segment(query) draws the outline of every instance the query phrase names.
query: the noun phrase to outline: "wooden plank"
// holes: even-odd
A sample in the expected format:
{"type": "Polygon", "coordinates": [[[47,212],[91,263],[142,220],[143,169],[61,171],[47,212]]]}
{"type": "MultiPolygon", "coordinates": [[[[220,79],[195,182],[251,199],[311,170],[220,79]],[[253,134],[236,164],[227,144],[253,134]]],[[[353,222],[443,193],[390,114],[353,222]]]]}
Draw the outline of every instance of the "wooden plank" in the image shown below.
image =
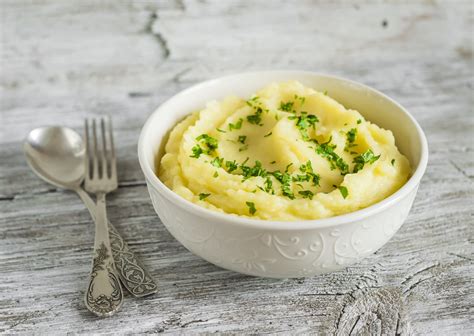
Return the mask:
{"type": "Polygon", "coordinates": [[[472,277],[474,252],[472,242],[474,188],[473,37],[473,6],[467,1],[405,3],[385,2],[353,4],[318,1],[215,1],[58,1],[1,1],[0,156],[0,331],[6,334],[187,333],[358,334],[473,334],[474,328],[472,321],[474,294],[472,277]],[[258,69],[304,69],[341,75],[378,88],[408,107],[427,133],[430,147],[430,161],[413,209],[402,229],[378,253],[340,272],[305,279],[277,280],[248,277],[221,269],[194,256],[172,238],[160,222],[151,205],[137,161],[136,148],[140,127],[154,108],[176,92],[200,81],[229,73],[258,69]],[[105,113],[113,115],[119,159],[120,189],[109,197],[109,217],[159,282],[160,292],[152,297],[136,301],[127,295],[123,310],[114,318],[102,319],[91,316],[84,307],[83,297],[91,259],[94,226],[76,195],[51,187],[30,173],[21,151],[21,142],[29,130],[42,125],[63,124],[81,131],[83,117],[105,113]]]}

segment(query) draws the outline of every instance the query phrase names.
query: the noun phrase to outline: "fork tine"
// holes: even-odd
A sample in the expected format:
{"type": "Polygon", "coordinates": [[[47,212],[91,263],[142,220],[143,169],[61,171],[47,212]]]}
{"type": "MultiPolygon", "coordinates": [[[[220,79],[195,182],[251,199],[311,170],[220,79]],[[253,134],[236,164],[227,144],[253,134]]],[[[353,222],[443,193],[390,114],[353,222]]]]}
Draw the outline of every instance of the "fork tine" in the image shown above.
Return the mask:
{"type": "Polygon", "coordinates": [[[92,155],[92,179],[98,179],[99,177],[99,169],[98,152],[97,137],[97,133],[96,120],[92,118],[92,134],[93,134],[92,138],[93,142],[92,155]]]}
{"type": "Polygon", "coordinates": [[[110,148],[110,165],[111,179],[116,180],[117,180],[117,171],[116,164],[117,166],[116,159],[115,150],[114,146],[113,133],[112,120],[110,116],[109,115],[107,119],[108,121],[109,138],[110,148]]]}
{"type": "Polygon", "coordinates": [[[108,158],[107,151],[106,134],[104,118],[101,118],[100,120],[102,144],[101,157],[100,156],[101,162],[102,174],[102,178],[107,179],[109,178],[108,173],[108,158]]]}
{"type": "Polygon", "coordinates": [[[85,161],[84,159],[85,167],[85,179],[88,180],[90,179],[90,159],[89,136],[89,130],[88,119],[86,118],[84,122],[84,130],[85,150],[85,161]]]}

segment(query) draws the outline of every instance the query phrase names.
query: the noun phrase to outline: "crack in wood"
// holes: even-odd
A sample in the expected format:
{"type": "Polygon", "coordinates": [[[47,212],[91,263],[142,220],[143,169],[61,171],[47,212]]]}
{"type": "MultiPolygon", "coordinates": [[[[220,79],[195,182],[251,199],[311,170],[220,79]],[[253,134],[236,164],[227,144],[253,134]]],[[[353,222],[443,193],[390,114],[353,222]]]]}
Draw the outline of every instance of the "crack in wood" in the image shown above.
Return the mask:
{"type": "Polygon", "coordinates": [[[63,306],[67,304],[70,304],[70,302],[63,302],[63,303],[56,305],[53,306],[45,310],[41,311],[36,311],[29,313],[27,313],[9,326],[9,327],[3,330],[0,330],[1,332],[5,332],[9,331],[22,324],[29,320],[31,318],[39,317],[47,313],[56,308],[63,306]]]}
{"type": "Polygon", "coordinates": [[[137,92],[133,91],[135,92],[129,92],[128,95],[131,98],[139,98],[148,97],[152,96],[152,93],[148,92],[137,92]]]}
{"type": "MultiPolygon", "coordinates": [[[[8,195],[0,196],[0,201],[14,201],[20,199],[24,197],[33,197],[39,195],[45,195],[58,193],[62,193],[69,190],[57,188],[50,188],[45,190],[31,191],[17,194],[13,195],[8,195]]],[[[122,189],[138,187],[143,187],[147,185],[145,181],[122,181],[124,182],[119,182],[118,186],[118,190],[122,189]]]]}
{"type": "Polygon", "coordinates": [[[455,164],[453,160],[448,160],[451,165],[460,173],[470,181],[472,182],[472,180],[474,177],[474,176],[470,176],[465,173],[460,167],[455,164]]]}
{"type": "Polygon", "coordinates": [[[434,278],[434,276],[426,278],[416,280],[416,281],[405,290],[403,292],[404,296],[405,295],[411,291],[420,284],[426,281],[434,278]]]}
{"type": "Polygon", "coordinates": [[[118,188],[122,188],[139,187],[145,186],[147,185],[145,181],[123,181],[118,183],[118,188]]]}
{"type": "Polygon", "coordinates": [[[400,289],[396,287],[387,287],[385,288],[366,290],[359,290],[355,293],[356,299],[348,302],[341,311],[342,313],[336,321],[336,335],[342,335],[359,334],[364,331],[370,332],[372,334],[395,334],[400,313],[402,309],[402,293],[400,289]]]}
{"type": "Polygon", "coordinates": [[[197,319],[195,320],[194,320],[181,324],[180,325],[181,328],[184,328],[192,324],[207,322],[208,320],[197,319]]]}
{"type": "Polygon", "coordinates": [[[421,269],[410,275],[405,278],[401,283],[402,285],[406,283],[408,281],[412,279],[416,276],[426,271],[434,268],[440,265],[438,264],[440,263],[436,263],[434,264],[421,269]]]}
{"type": "Polygon", "coordinates": [[[454,253],[450,252],[446,253],[449,255],[455,256],[462,259],[470,261],[473,261],[474,260],[473,258],[469,258],[469,257],[454,253]]]}
{"type": "Polygon", "coordinates": [[[158,44],[163,51],[164,56],[163,54],[165,60],[169,58],[171,53],[166,39],[161,32],[156,30],[154,27],[155,23],[158,19],[158,15],[156,12],[152,12],[149,17],[148,21],[145,25],[144,30],[145,33],[151,35],[158,43],[158,44]]]}

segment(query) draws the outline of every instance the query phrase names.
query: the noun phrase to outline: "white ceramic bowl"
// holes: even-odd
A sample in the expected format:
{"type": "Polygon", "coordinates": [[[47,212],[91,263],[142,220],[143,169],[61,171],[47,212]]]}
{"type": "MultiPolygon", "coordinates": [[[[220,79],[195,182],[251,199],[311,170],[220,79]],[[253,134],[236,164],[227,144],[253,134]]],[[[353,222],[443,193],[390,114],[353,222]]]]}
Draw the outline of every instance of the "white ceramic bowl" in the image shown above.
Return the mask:
{"type": "Polygon", "coordinates": [[[425,135],[413,117],[400,105],[380,92],[361,84],[337,77],[302,71],[269,71],[239,74],[207,81],[196,85],[177,94],[161,105],[149,118],[142,129],[138,146],[139,161],[147,182],[148,188],[155,210],[170,233],[191,252],[218,266],[241,273],[258,276],[280,278],[303,277],[338,270],[363,258],[383,246],[398,230],[408,215],[427,164],[428,150],[425,135]],[[255,220],[217,213],[198,206],[182,198],[166,187],[156,176],[154,164],[156,157],[161,154],[166,136],[176,123],[193,111],[203,108],[208,101],[223,98],[229,95],[238,95],[245,98],[271,82],[291,80],[297,80],[308,86],[320,91],[328,91],[329,95],[346,106],[357,110],[367,119],[393,132],[398,148],[409,160],[413,169],[413,174],[407,183],[397,192],[380,202],[362,210],[326,219],[286,222],[255,220]]]}

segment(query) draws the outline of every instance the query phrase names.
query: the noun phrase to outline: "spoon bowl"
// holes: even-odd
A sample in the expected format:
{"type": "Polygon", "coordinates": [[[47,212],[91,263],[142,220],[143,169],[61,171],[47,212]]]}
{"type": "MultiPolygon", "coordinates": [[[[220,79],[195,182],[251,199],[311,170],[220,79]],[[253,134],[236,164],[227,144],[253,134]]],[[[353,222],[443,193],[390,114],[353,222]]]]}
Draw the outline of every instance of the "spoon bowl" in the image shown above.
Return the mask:
{"type": "Polygon", "coordinates": [[[77,189],[81,184],[84,178],[85,170],[84,164],[85,148],[84,144],[80,135],[72,129],[64,127],[54,126],[52,127],[43,127],[32,130],[28,135],[24,143],[23,149],[28,163],[34,172],[44,180],[59,187],[69,189],[77,189]]]}

